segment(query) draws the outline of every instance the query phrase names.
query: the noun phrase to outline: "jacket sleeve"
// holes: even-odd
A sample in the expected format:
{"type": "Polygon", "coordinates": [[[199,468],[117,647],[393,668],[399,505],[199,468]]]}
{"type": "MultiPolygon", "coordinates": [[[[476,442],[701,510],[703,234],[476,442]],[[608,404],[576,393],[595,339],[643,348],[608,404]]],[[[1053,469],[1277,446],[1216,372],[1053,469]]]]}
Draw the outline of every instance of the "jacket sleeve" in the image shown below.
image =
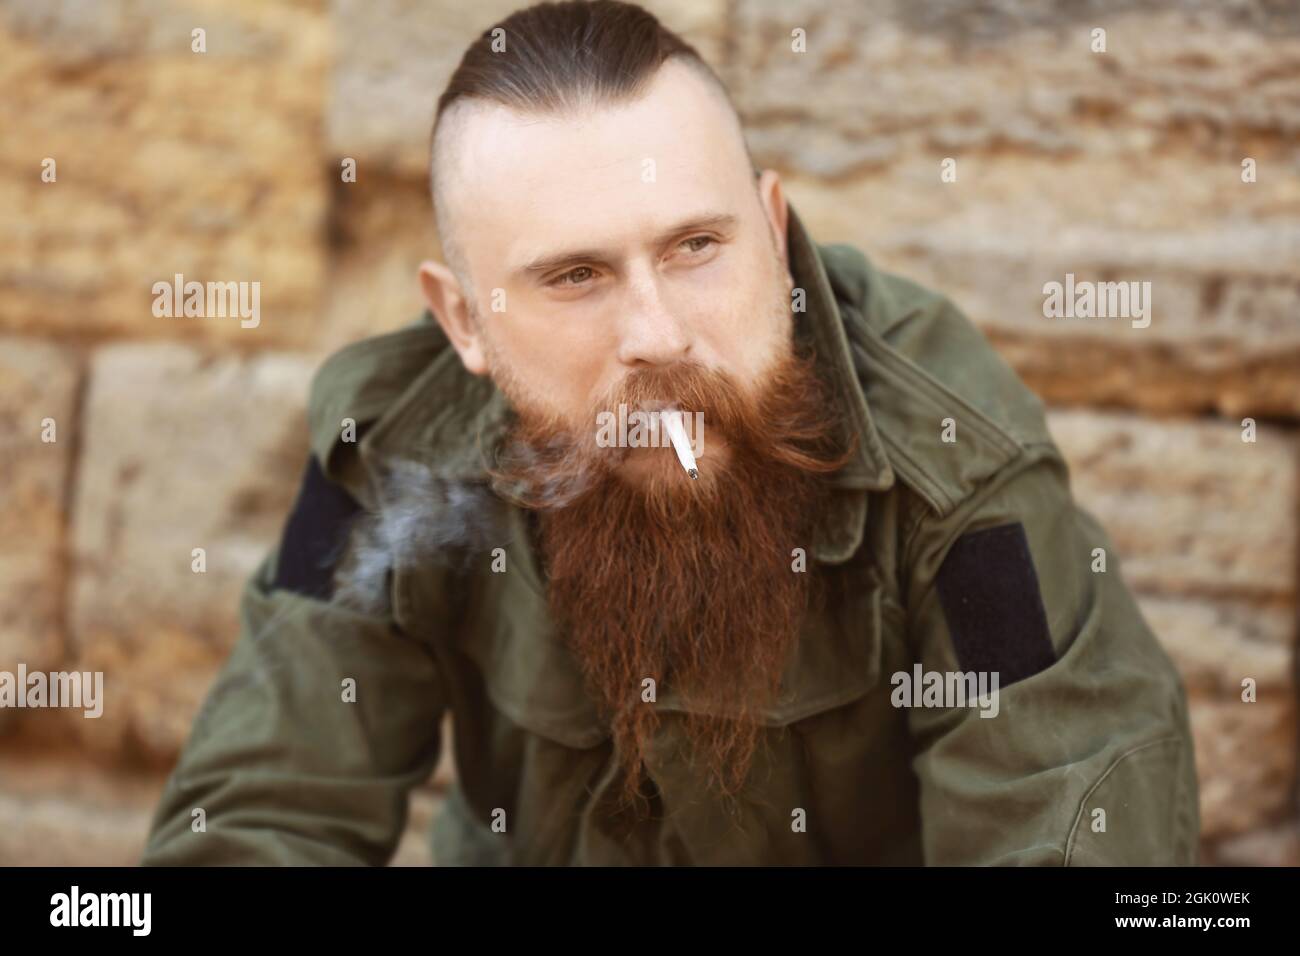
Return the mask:
{"type": "Polygon", "coordinates": [[[1104,529],[1072,499],[1066,465],[1051,442],[1033,442],[946,516],[924,512],[911,528],[902,571],[908,596],[909,639],[923,672],[982,672],[1000,674],[996,692],[975,706],[910,707],[907,717],[915,748],[913,765],[919,780],[924,858],[929,865],[1194,865],[1199,825],[1197,784],[1183,683],[1122,581],[1118,557],[1104,529]]]}
{"type": "Polygon", "coordinates": [[[271,864],[382,865],[390,860],[406,823],[408,790],[427,779],[438,758],[444,699],[430,648],[400,630],[388,611],[363,613],[330,600],[326,556],[347,524],[351,508],[338,487],[326,482],[313,458],[279,544],[270,550],[242,589],[241,629],[233,650],[206,697],[152,820],[142,865],[271,864]]]}

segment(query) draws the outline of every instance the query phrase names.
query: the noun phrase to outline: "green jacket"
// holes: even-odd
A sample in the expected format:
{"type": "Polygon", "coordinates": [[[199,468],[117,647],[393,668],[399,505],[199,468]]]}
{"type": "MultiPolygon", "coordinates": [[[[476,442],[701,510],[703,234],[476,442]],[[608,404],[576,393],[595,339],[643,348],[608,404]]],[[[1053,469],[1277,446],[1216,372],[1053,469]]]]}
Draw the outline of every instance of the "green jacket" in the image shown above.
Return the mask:
{"type": "MultiPolygon", "coordinates": [[[[431,830],[437,864],[1194,864],[1197,854],[1198,798],[1184,687],[1123,583],[1109,536],[1072,498],[1066,466],[1046,427],[1042,405],[948,299],[874,267],[850,245],[815,245],[793,212],[789,234],[791,271],[807,297],[799,332],[810,336],[858,437],[856,458],[838,475],[834,503],[808,550],[809,567],[850,580],[843,603],[811,618],[787,667],[783,694],[764,714],[767,733],[740,805],[725,813],[666,741],[650,770],[662,796],[664,817],[620,836],[603,813],[617,770],[610,735],[584,691],[578,667],[552,629],[522,512],[494,494],[509,573],[493,573],[488,556],[460,564],[415,559],[399,547],[384,575],[386,602],[370,612],[342,605],[318,585],[351,515],[378,506],[375,475],[395,459],[422,461],[440,477],[489,488],[482,456],[504,421],[505,401],[489,381],[468,374],[429,313],[408,327],[353,344],[328,358],[313,380],[309,406],[312,460],[285,532],[244,587],[241,636],[205,701],[155,814],[145,864],[385,864],[405,827],[408,790],[426,781],[443,748],[439,725],[451,712],[457,779],[431,830]],[[996,710],[922,695],[927,676],[972,673],[1000,671],[996,710]],[[342,433],[344,419],[357,422],[360,442],[342,433]],[[356,700],[342,700],[350,677],[356,700]]],[[[666,711],[688,707],[668,689],[654,705],[666,711]]]]}

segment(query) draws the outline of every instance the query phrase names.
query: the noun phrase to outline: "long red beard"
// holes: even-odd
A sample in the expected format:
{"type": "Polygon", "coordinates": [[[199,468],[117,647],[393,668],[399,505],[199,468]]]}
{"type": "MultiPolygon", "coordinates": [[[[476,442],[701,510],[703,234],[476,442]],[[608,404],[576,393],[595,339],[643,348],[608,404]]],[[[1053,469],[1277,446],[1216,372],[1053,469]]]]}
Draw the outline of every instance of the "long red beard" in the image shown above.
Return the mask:
{"type": "MultiPolygon", "coordinates": [[[[729,376],[693,365],[631,372],[600,411],[668,398],[689,412],[702,412],[706,436],[724,437],[731,453],[724,466],[702,458],[698,482],[676,468],[643,484],[628,483],[613,470],[619,455],[540,417],[523,417],[512,430],[498,474],[513,483],[520,500],[535,509],[551,612],[610,728],[624,772],[623,803],[639,802],[643,757],[661,718],[654,703],[642,700],[646,678],[653,679],[658,697],[670,686],[687,702],[684,728],[690,754],[718,792],[731,796],[743,788],[763,728],[755,717],[776,695],[809,605],[813,574],[795,571],[795,548],[809,552],[813,527],[828,493],[825,478],[848,460],[829,399],[808,357],[789,354],[768,376],[756,401],[748,399],[729,376]]],[[[652,453],[673,456],[668,447],[652,453]]]]}

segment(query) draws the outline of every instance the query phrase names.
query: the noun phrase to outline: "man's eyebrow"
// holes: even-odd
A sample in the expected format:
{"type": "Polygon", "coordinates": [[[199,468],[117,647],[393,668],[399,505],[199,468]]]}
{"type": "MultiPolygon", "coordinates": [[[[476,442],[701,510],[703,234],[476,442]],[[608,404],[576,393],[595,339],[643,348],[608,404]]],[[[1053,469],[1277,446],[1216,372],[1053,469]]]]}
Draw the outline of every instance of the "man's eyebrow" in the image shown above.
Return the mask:
{"type": "MultiPolygon", "coordinates": [[[[535,257],[516,272],[521,276],[543,273],[568,265],[591,260],[607,260],[613,257],[609,252],[593,248],[586,248],[535,257]]],[[[662,232],[653,240],[655,244],[661,244],[682,233],[709,228],[728,230],[734,228],[738,222],[738,217],[733,214],[720,212],[696,215],[680,221],[662,232]]]]}

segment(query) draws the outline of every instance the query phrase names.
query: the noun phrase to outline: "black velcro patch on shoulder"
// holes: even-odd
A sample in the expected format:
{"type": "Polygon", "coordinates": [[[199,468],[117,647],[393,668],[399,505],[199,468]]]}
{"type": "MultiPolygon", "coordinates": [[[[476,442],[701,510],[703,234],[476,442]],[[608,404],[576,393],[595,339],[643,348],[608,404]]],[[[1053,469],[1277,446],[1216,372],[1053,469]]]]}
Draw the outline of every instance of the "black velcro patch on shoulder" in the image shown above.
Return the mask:
{"type": "Polygon", "coordinates": [[[969,532],[959,537],[945,558],[937,576],[937,588],[961,668],[965,671],[998,672],[1002,688],[1035,674],[1054,663],[1056,659],[1041,593],[1023,524],[1016,522],[969,532]]]}
{"type": "Polygon", "coordinates": [[[333,575],[353,520],[362,508],[343,488],[326,478],[315,455],[310,454],[294,506],[285,526],[279,548],[274,586],[307,596],[328,600],[333,594],[333,575]]]}

